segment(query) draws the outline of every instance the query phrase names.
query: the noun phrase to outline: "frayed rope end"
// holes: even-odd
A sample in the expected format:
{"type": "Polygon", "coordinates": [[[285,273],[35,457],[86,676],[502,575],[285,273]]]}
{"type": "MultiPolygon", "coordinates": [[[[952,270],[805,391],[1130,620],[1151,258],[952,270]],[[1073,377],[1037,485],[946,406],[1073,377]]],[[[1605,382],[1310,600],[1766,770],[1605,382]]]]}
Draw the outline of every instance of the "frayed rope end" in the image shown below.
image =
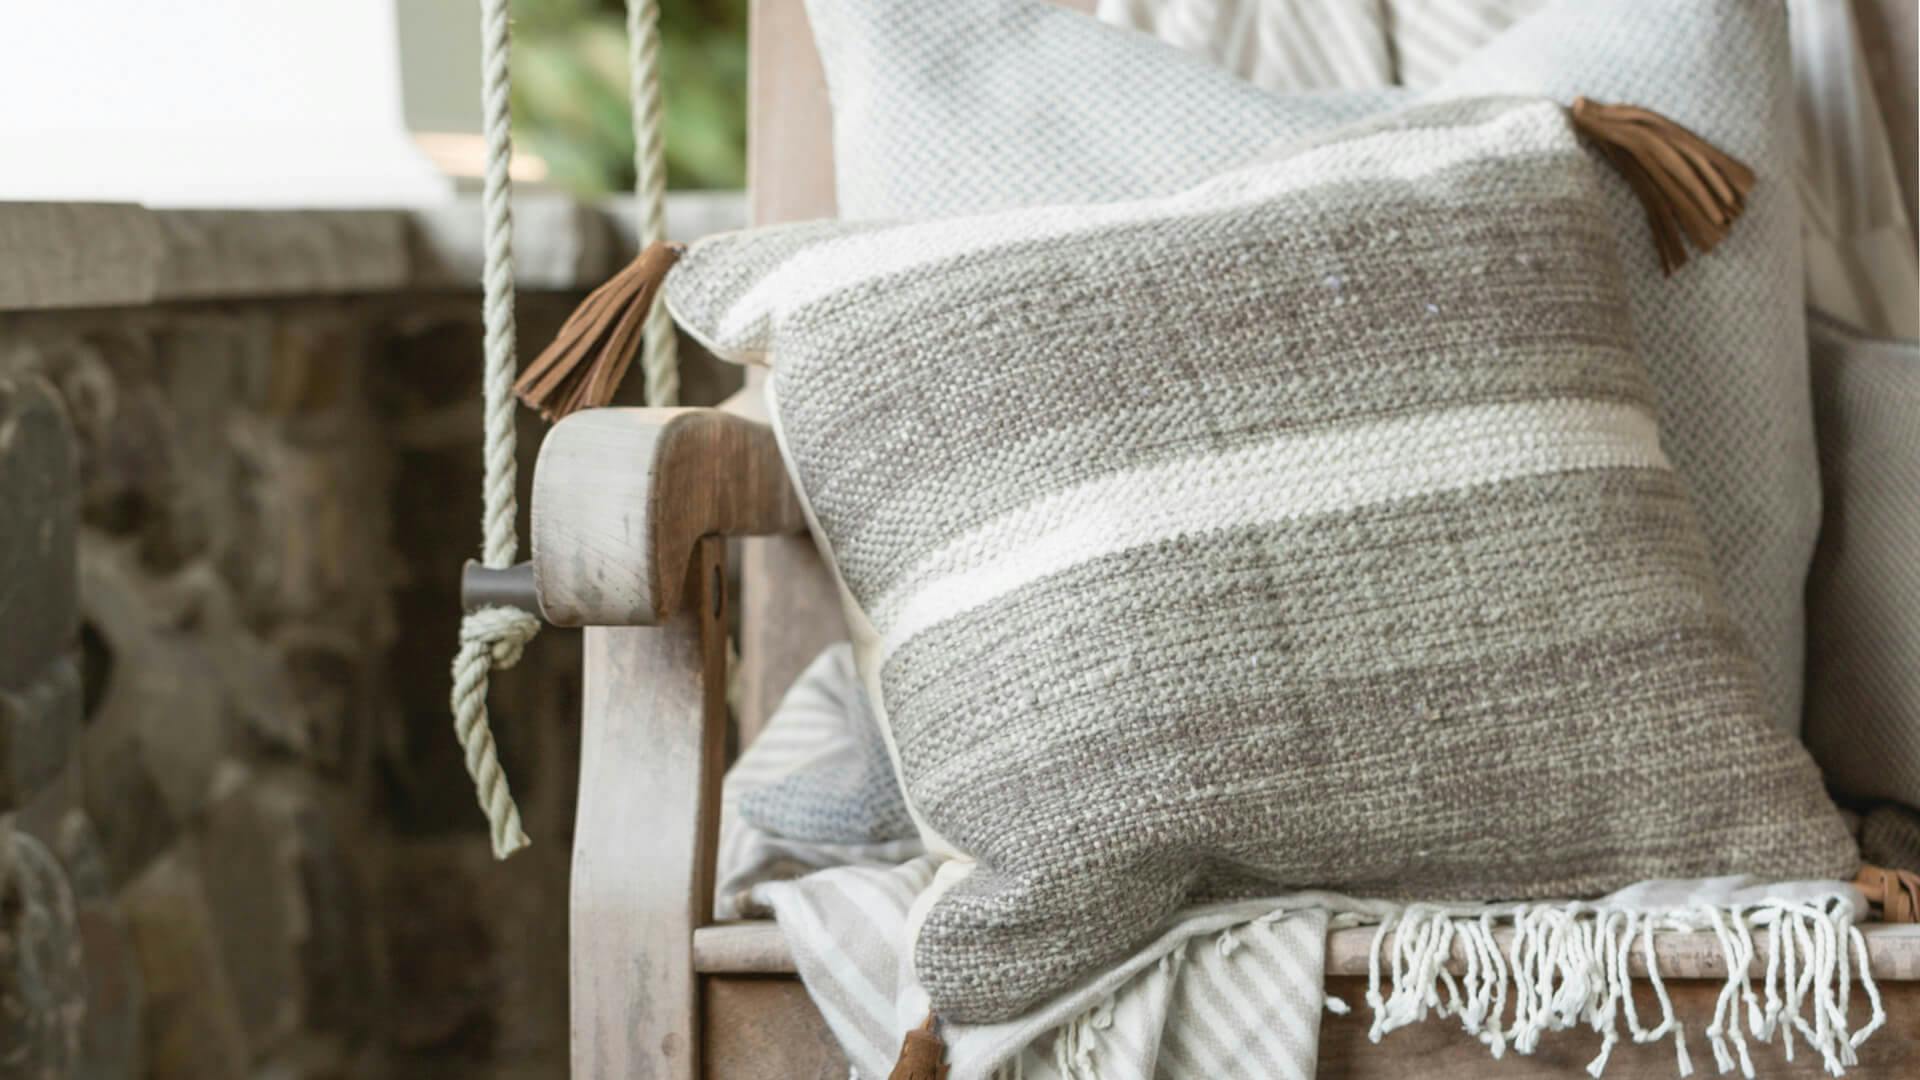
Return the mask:
{"type": "Polygon", "coordinates": [[[526,644],[539,632],[540,621],[528,612],[506,607],[490,607],[469,612],[463,617],[460,634],[461,645],[453,663],[451,703],[456,733],[463,750],[467,771],[475,785],[477,800],[487,819],[494,858],[503,861],[530,845],[498,757],[486,705],[491,670],[512,668],[522,658],[526,644]]]}

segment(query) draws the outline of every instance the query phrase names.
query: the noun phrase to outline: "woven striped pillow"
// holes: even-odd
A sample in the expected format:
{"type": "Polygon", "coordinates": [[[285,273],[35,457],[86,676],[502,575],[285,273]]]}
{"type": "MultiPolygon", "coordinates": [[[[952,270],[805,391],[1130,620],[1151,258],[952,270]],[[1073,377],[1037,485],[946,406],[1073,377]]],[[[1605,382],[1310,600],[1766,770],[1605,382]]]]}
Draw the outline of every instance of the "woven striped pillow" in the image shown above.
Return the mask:
{"type": "Polygon", "coordinates": [[[1166,198],[910,224],[816,224],[722,236],[695,245],[667,281],[667,298],[681,324],[724,357],[777,359],[770,388],[775,421],[822,546],[842,576],[858,655],[928,848],[952,857],[915,944],[916,971],[942,1015],[973,1022],[1005,1018],[1140,945],[1173,910],[1196,900],[1310,886],[1429,900],[1587,895],[1649,878],[1738,872],[1800,878],[1850,875],[1856,852],[1803,749],[1772,728],[1756,672],[1728,615],[1691,507],[1660,446],[1653,401],[1632,343],[1610,216],[1558,105],[1487,98],[1409,110],[1166,198]]]}

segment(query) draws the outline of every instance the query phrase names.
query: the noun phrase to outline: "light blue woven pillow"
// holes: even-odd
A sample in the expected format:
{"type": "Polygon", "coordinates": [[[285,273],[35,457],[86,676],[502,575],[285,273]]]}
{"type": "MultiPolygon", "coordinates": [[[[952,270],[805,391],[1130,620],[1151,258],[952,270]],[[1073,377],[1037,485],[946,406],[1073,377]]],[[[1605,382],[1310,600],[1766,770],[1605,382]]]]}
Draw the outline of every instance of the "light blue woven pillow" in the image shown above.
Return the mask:
{"type": "MultiPolygon", "coordinates": [[[[1809,392],[1786,13],[1780,0],[1560,0],[1515,24],[1421,95],[1424,100],[1507,94],[1623,101],[1661,111],[1751,165],[1761,179],[1739,228],[1719,249],[1667,279],[1645,238],[1644,212],[1625,184],[1609,176],[1605,193],[1628,268],[1631,315],[1662,406],[1668,451],[1695,494],[1728,604],[1767,677],[1778,726],[1799,731],[1806,575],[1819,520],[1819,491],[1809,392]]],[[[808,0],[834,106],[840,213],[849,218],[925,218],[1032,205],[1116,200],[1170,193],[1309,135],[1410,99],[1395,89],[1285,96],[1269,93],[1199,58],[1042,0],[808,0]]]]}
{"type": "Polygon", "coordinates": [[[792,840],[827,844],[857,845],[913,838],[917,833],[893,770],[892,760],[855,669],[851,647],[844,643],[827,648],[801,675],[770,718],[767,732],[781,735],[754,743],[755,765],[765,773],[781,777],[742,793],[738,804],[741,817],[748,824],[770,834],[792,840]]]}

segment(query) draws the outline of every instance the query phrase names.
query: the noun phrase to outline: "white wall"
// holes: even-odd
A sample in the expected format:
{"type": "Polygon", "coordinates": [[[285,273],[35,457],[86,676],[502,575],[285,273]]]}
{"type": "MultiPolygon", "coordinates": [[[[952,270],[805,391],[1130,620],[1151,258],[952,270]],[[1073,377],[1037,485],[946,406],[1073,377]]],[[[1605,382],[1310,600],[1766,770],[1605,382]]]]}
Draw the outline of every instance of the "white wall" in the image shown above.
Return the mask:
{"type": "MultiPolygon", "coordinates": [[[[415,205],[445,200],[453,189],[409,140],[403,114],[395,4],[415,0],[17,0],[0,10],[0,199],[135,201],[168,206],[336,206],[415,205]]],[[[456,5],[475,13],[472,0],[456,5]]]]}

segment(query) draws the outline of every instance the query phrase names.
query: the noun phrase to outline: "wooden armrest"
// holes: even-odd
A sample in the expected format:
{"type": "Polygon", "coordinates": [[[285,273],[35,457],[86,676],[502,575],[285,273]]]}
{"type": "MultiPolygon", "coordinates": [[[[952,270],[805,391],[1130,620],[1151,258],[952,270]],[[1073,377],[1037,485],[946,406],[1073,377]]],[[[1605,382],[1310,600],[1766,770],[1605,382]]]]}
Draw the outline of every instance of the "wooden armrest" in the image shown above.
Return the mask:
{"type": "Polygon", "coordinates": [[[805,529],[801,507],[788,482],[774,434],[768,425],[732,411],[706,408],[607,408],[581,411],[555,424],[542,446],[534,478],[532,513],[533,577],[543,616],[554,625],[659,625],[677,610],[695,543],[703,536],[777,535],[805,529]]]}

